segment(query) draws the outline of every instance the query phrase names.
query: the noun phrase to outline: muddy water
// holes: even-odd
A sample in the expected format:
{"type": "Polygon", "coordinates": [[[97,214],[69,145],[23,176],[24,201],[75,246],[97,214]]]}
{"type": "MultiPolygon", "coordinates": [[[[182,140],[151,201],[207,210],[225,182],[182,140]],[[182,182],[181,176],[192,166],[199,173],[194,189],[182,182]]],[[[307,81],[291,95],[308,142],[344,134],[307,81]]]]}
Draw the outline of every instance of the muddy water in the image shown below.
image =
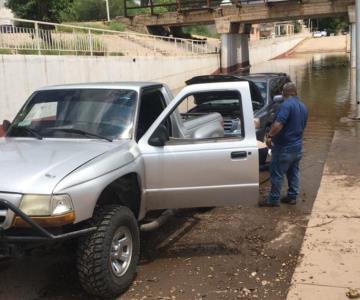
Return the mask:
{"type": "MultiPolygon", "coordinates": [[[[133,285],[120,299],[179,299],[183,300],[200,299],[269,299],[278,300],[285,299],[298,256],[310,211],[318,189],[324,164],[335,128],[342,125],[338,121],[340,117],[347,115],[351,105],[350,75],[347,57],[342,55],[316,55],[298,56],[277,60],[253,67],[253,72],[284,72],[289,73],[298,86],[300,96],[307,105],[310,112],[309,122],[305,137],[305,154],[302,164],[302,189],[298,205],[294,207],[283,205],[278,209],[251,207],[236,207],[218,208],[202,213],[192,210],[187,210],[177,216],[158,231],[142,235],[142,254],[137,276],[133,285]]],[[[74,251],[72,247],[62,247],[56,250],[38,252],[31,257],[16,261],[0,262],[0,299],[94,299],[83,292],[77,279],[74,251]]],[[[269,184],[261,186],[261,192],[264,196],[269,191],[269,184]]],[[[265,178],[269,175],[265,173],[261,177],[265,178]]]]}
{"type": "MultiPolygon", "coordinates": [[[[124,295],[123,299],[157,299],[235,299],[241,298],[250,299],[285,299],[297,260],[308,218],[318,190],[324,165],[334,132],[335,128],[343,125],[338,121],[349,112],[351,99],[349,60],[346,55],[307,54],[271,61],[253,67],[252,72],[287,72],[298,87],[299,95],[306,104],[310,113],[305,138],[301,180],[302,188],[297,207],[283,206],[279,209],[260,209],[256,207],[219,208],[204,214],[189,212],[179,216],[167,228],[155,233],[143,236],[143,254],[139,275],[132,288],[124,295]]],[[[268,192],[270,187],[268,183],[261,186],[261,193],[264,197],[268,192]]],[[[264,172],[260,177],[265,178],[270,175],[264,172]]]]}
{"type": "Polygon", "coordinates": [[[348,115],[351,109],[353,93],[354,93],[351,82],[353,76],[350,71],[348,55],[342,54],[322,54],[296,54],[288,58],[275,60],[254,66],[251,72],[284,72],[290,75],[291,79],[297,84],[299,95],[302,100],[307,106],[309,110],[309,119],[304,139],[304,158],[302,162],[302,187],[307,199],[300,208],[305,212],[310,212],[313,201],[319,186],[321,173],[334,132],[335,128],[343,125],[340,121],[341,118],[348,115]]]}

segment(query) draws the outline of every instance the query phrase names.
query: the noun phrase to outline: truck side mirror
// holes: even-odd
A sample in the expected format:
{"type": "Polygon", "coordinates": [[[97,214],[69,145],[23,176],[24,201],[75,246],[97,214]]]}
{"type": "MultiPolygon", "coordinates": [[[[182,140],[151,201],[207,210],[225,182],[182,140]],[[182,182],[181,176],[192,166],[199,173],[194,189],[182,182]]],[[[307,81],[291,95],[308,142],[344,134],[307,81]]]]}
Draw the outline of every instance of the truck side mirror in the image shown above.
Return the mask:
{"type": "Polygon", "coordinates": [[[150,146],[163,147],[169,139],[169,133],[167,128],[165,125],[161,124],[154,132],[150,138],[149,141],[150,146]]]}
{"type": "Polygon", "coordinates": [[[11,126],[11,122],[7,120],[3,120],[3,122],[2,127],[4,132],[6,133],[10,127],[11,126]]]}
{"type": "Polygon", "coordinates": [[[280,103],[284,101],[283,96],[281,95],[275,95],[273,98],[273,102],[276,103],[280,103]]]}

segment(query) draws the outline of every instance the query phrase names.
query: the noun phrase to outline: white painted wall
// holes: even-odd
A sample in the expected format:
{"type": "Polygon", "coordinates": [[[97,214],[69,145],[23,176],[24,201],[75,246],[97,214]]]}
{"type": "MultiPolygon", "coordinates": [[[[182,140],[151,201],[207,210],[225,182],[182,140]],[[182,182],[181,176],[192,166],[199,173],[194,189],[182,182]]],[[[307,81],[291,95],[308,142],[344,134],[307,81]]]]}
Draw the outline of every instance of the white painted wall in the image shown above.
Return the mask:
{"type": "Polygon", "coordinates": [[[181,89],[184,85],[185,80],[197,75],[210,74],[216,71],[219,66],[219,55],[177,57],[139,57],[135,58],[125,57],[91,57],[69,56],[43,56],[21,55],[0,55],[0,120],[7,119],[11,120],[22,105],[32,92],[42,86],[60,84],[90,82],[135,80],[136,81],[156,81],[166,83],[175,92],[181,89]]]}
{"type": "MultiPolygon", "coordinates": [[[[32,92],[42,86],[59,84],[89,82],[134,80],[139,81],[156,81],[166,83],[176,94],[184,85],[186,80],[194,76],[214,73],[220,68],[219,55],[172,57],[95,57],[73,56],[42,56],[20,55],[0,55],[0,120],[13,118],[19,109],[32,92]]],[[[295,36],[254,42],[250,43],[250,64],[255,65],[273,58],[287,52],[303,40],[305,36],[295,36]]]]}
{"type": "Polygon", "coordinates": [[[298,35],[288,36],[270,39],[256,41],[252,41],[249,46],[250,48],[250,64],[254,65],[270,60],[287,52],[292,49],[296,46],[302,41],[310,35],[307,34],[300,34],[298,35]]]}

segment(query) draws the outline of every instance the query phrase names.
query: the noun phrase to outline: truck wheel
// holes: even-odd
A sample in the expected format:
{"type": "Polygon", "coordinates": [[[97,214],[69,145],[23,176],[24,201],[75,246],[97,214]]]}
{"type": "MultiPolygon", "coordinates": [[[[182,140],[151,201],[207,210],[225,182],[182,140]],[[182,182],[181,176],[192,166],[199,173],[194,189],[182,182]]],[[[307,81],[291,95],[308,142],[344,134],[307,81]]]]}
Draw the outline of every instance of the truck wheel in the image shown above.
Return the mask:
{"type": "Polygon", "coordinates": [[[85,290],[89,293],[97,296],[106,297],[115,297],[126,291],[134,279],[139,256],[140,245],[138,224],[131,210],[126,207],[113,205],[97,209],[91,224],[97,226],[97,230],[79,240],[77,259],[77,267],[80,281],[85,290]]]}

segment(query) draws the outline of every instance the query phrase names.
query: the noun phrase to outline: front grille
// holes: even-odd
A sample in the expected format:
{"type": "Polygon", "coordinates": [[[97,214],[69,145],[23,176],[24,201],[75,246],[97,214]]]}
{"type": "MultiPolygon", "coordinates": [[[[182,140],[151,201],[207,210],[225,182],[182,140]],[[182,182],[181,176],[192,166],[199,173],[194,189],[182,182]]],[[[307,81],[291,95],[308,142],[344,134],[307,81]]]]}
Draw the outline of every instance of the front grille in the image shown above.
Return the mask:
{"type": "Polygon", "coordinates": [[[240,124],[240,119],[236,118],[237,119],[225,119],[224,122],[224,131],[227,133],[231,133],[235,131],[239,130],[240,124]]]}
{"type": "Polygon", "coordinates": [[[224,130],[225,132],[229,132],[233,131],[234,124],[233,120],[224,120],[224,130]]]}
{"type": "MultiPolygon", "coordinates": [[[[11,225],[14,217],[14,213],[10,210],[3,206],[1,206],[1,201],[0,204],[0,228],[4,229],[8,229],[11,225]]],[[[1,193],[0,191],[0,199],[5,200],[11,203],[17,207],[21,206],[20,205],[22,195],[21,194],[7,193],[1,193]]]]}

